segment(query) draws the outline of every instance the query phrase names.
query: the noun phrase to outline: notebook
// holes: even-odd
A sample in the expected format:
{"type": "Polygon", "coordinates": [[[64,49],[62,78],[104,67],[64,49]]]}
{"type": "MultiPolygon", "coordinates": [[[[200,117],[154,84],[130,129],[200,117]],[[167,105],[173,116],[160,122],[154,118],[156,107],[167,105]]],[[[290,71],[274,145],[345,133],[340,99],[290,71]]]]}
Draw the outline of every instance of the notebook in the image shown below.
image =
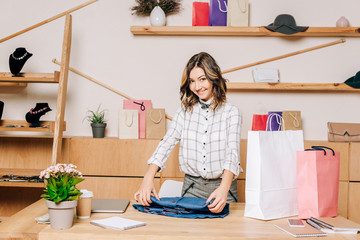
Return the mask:
{"type": "Polygon", "coordinates": [[[322,231],[315,228],[307,224],[303,227],[299,228],[300,227],[290,227],[288,223],[286,222],[282,222],[284,223],[275,224],[275,226],[291,235],[295,237],[316,237],[327,236],[327,233],[322,232],[322,231]]]}
{"type": "Polygon", "coordinates": [[[93,199],[92,202],[92,207],[91,212],[95,212],[93,213],[100,212],[107,212],[124,213],[127,208],[129,204],[130,200],[128,199],[93,199]]]}
{"type": "Polygon", "coordinates": [[[124,230],[138,227],[143,226],[147,225],[146,224],[145,222],[137,221],[119,217],[116,216],[112,217],[103,219],[95,220],[91,220],[90,223],[104,228],[108,228],[120,230],[124,230]]]}
{"type": "Polygon", "coordinates": [[[325,218],[319,218],[319,219],[311,217],[310,219],[311,221],[316,223],[321,226],[329,229],[337,233],[350,233],[357,234],[360,230],[360,224],[355,223],[350,221],[346,219],[342,219],[338,217],[336,218],[329,218],[331,217],[325,218]]]}

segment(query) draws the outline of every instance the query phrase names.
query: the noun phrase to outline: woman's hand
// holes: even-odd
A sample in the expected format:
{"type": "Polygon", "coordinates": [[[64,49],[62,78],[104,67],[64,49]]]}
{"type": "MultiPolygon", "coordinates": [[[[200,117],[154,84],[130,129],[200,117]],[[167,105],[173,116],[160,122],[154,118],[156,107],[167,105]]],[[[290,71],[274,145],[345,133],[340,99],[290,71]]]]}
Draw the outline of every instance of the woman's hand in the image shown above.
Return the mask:
{"type": "Polygon", "coordinates": [[[206,202],[211,202],[209,201],[214,200],[211,204],[208,205],[209,210],[213,213],[218,213],[222,211],[226,205],[226,204],[228,193],[234,177],[234,174],[228,170],[225,169],[223,172],[222,179],[220,186],[214,191],[213,191],[209,197],[206,202]]]}
{"type": "Polygon", "coordinates": [[[220,186],[213,192],[211,194],[207,200],[206,202],[211,202],[209,201],[214,200],[212,203],[208,205],[209,210],[213,213],[218,213],[222,211],[226,205],[228,191],[227,189],[220,186]]]}
{"type": "Polygon", "coordinates": [[[134,195],[135,200],[144,206],[149,206],[152,202],[150,198],[151,194],[152,194],[159,200],[160,200],[154,185],[154,177],[159,168],[157,165],[151,164],[148,169],[141,184],[139,189],[134,195]]]}

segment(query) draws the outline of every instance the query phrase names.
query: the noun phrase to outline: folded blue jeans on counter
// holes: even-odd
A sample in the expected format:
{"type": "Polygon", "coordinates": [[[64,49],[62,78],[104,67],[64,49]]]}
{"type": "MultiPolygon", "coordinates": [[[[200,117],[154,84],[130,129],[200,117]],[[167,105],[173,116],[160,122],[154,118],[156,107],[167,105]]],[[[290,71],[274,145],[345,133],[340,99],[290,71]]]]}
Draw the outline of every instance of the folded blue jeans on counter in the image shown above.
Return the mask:
{"type": "Polygon", "coordinates": [[[191,197],[163,197],[159,202],[155,197],[151,196],[152,203],[148,206],[144,206],[139,204],[134,204],[133,207],[138,210],[145,213],[155,214],[168,216],[172,217],[183,218],[189,218],[193,219],[200,218],[223,218],[229,214],[229,206],[228,202],[221,213],[211,213],[207,206],[213,201],[206,203],[206,199],[191,197]]]}

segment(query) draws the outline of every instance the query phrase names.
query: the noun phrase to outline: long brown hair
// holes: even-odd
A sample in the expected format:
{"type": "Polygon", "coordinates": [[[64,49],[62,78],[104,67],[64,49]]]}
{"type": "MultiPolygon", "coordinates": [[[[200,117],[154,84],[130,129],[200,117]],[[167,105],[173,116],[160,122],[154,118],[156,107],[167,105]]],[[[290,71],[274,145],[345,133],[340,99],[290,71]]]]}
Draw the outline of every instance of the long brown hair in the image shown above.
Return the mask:
{"type": "Polygon", "coordinates": [[[222,76],[220,68],[212,56],[205,52],[200,52],[192,57],[187,63],[183,73],[181,82],[180,93],[181,104],[185,109],[185,111],[192,111],[194,105],[199,102],[198,96],[191,91],[189,87],[190,81],[189,77],[191,70],[197,67],[201,68],[204,72],[206,77],[212,84],[213,101],[210,108],[214,110],[222,105],[226,100],[226,93],[227,89],[226,84],[226,80],[222,76]]]}

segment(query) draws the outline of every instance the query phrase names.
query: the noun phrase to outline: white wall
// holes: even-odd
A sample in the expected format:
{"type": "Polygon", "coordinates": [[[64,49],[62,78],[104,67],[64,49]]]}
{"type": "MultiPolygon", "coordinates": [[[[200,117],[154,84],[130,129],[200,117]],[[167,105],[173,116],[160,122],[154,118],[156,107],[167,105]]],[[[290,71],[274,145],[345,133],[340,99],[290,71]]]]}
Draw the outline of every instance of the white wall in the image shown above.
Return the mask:
{"type": "MultiPolygon", "coordinates": [[[[209,52],[224,70],[341,39],[337,37],[280,38],[268,37],[223,37],[133,36],[130,31],[131,25],[149,25],[149,18],[132,15],[130,9],[134,4],[135,0],[101,0],[73,13],[73,33],[70,66],[130,96],[140,99],[151,99],[155,108],[165,108],[168,115],[173,116],[180,103],[179,98],[179,87],[181,75],[186,62],[192,55],[201,51],[209,52]]],[[[243,114],[242,138],[247,138],[247,131],[251,128],[252,114],[275,110],[300,110],[302,115],[305,140],[327,140],[326,122],[330,121],[337,122],[360,122],[360,113],[357,107],[360,102],[359,94],[351,93],[231,92],[228,95],[229,100],[240,108],[243,114]]],[[[360,38],[350,38],[344,43],[257,66],[263,68],[279,68],[281,82],[312,83],[343,82],[360,70],[359,62],[360,38]]],[[[358,12],[359,0],[316,0],[291,1],[287,0],[250,0],[251,5],[250,18],[250,26],[261,26],[271,24],[278,14],[286,13],[294,15],[298,25],[317,27],[335,26],[336,20],[345,15],[353,26],[360,26],[360,16],[358,12]]],[[[67,126],[66,136],[91,136],[91,129],[87,121],[83,121],[87,109],[96,109],[99,104],[107,110],[108,127],[106,136],[117,137],[118,112],[124,98],[70,71],[65,118],[67,126]]],[[[52,72],[60,68],[51,61],[54,57],[60,61],[64,24],[64,17],[56,20],[0,44],[0,72],[9,72],[8,57],[17,47],[24,47],[35,55],[24,65],[23,72],[52,72]]],[[[61,0],[2,0],[0,4],[2,12],[0,16],[0,39],[87,1],[61,0]]],[[[55,115],[57,86],[49,84],[30,84],[22,91],[0,89],[0,99],[5,102],[4,119],[24,119],[26,112],[38,102],[47,102],[55,110],[48,113],[40,120],[53,120],[55,115]]],[[[167,26],[191,26],[192,0],[182,0],[182,13],[167,17],[167,26]]],[[[223,75],[233,82],[252,82],[251,68],[223,75]]]]}

